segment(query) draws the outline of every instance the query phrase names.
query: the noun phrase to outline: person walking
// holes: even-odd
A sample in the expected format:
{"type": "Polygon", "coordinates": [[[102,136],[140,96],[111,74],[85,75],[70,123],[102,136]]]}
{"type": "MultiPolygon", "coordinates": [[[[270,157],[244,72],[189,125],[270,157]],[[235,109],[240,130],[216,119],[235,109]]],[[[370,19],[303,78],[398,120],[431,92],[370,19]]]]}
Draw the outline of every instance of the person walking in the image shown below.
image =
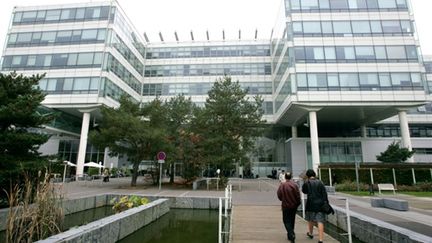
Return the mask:
{"type": "Polygon", "coordinates": [[[300,196],[300,192],[298,186],[292,181],[292,177],[291,173],[287,171],[284,175],[285,177],[285,182],[281,183],[278,189],[277,194],[278,197],[281,202],[282,210],[283,221],[285,228],[287,232],[287,238],[293,243],[295,242],[295,231],[294,233],[295,220],[297,209],[301,202],[300,196]]]}
{"type": "Polygon", "coordinates": [[[323,243],[324,231],[324,223],[326,220],[326,214],[323,212],[321,212],[321,208],[324,202],[328,202],[328,198],[326,190],[324,184],[320,180],[316,178],[316,174],[313,169],[309,169],[306,173],[307,180],[304,183],[302,187],[302,193],[307,194],[307,198],[305,210],[306,212],[305,217],[308,222],[308,229],[307,236],[311,239],[313,239],[313,229],[314,225],[318,224],[318,229],[319,243],[323,243]]]}
{"type": "Polygon", "coordinates": [[[284,183],[285,181],[285,170],[281,170],[283,171],[279,174],[279,179],[280,183],[284,183]]]}

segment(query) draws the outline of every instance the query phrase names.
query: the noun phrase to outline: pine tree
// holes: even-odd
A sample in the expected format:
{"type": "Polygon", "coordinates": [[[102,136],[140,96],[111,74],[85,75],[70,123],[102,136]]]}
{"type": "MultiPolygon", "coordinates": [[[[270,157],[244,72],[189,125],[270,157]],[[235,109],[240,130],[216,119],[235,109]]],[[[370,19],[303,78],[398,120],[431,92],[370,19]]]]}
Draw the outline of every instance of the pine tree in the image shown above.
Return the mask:
{"type": "Polygon", "coordinates": [[[402,148],[400,147],[400,143],[394,141],[394,142],[390,144],[386,150],[386,151],[380,153],[380,155],[376,156],[377,160],[382,162],[385,163],[401,163],[405,161],[412,156],[415,152],[416,151],[410,151],[406,148],[402,148]]]}

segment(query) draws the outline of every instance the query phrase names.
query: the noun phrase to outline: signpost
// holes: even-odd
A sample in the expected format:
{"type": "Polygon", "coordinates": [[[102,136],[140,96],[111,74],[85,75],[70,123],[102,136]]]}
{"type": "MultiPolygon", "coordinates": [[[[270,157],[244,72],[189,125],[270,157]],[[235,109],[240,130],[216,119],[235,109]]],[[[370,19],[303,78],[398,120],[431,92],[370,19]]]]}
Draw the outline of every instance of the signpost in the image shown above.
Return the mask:
{"type": "Polygon", "coordinates": [[[159,190],[161,190],[162,176],[162,167],[163,163],[165,163],[166,156],[165,152],[161,151],[162,152],[158,152],[157,157],[160,169],[159,187],[159,190]]]}

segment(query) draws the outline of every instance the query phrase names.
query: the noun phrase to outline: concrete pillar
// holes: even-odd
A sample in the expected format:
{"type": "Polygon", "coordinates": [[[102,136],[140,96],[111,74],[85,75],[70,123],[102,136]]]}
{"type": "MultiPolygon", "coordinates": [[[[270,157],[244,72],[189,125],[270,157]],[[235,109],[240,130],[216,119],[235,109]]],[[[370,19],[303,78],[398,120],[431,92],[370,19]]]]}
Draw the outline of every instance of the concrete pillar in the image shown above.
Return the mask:
{"type": "Polygon", "coordinates": [[[88,111],[80,111],[84,113],[83,114],[82,125],[80,137],[80,141],[78,153],[77,164],[76,175],[82,175],[84,172],[84,166],[86,151],[88,134],[90,121],[90,112],[88,111]]]}
{"type": "Polygon", "coordinates": [[[309,111],[309,116],[310,136],[311,142],[312,162],[313,168],[315,172],[318,172],[318,167],[320,163],[319,144],[318,133],[317,120],[316,111],[309,111]]]}
{"type": "Polygon", "coordinates": [[[367,130],[365,125],[362,125],[361,128],[361,137],[366,138],[367,136],[367,130]]]}
{"type": "Polygon", "coordinates": [[[373,186],[374,183],[373,170],[374,169],[370,168],[370,173],[371,183],[373,186]]]}
{"type": "Polygon", "coordinates": [[[292,126],[291,128],[292,134],[292,138],[297,138],[298,136],[297,127],[296,126],[292,126]]]}
{"type": "Polygon", "coordinates": [[[330,167],[329,166],[328,172],[329,176],[329,180],[330,186],[333,186],[332,177],[332,171],[330,167]]]}
{"type": "MultiPolygon", "coordinates": [[[[412,151],[412,147],[410,135],[409,131],[409,127],[407,117],[406,111],[404,110],[400,110],[398,114],[399,118],[401,134],[402,138],[402,146],[409,149],[409,151],[412,151]]],[[[414,158],[412,157],[408,159],[407,162],[414,162],[414,158]]]]}

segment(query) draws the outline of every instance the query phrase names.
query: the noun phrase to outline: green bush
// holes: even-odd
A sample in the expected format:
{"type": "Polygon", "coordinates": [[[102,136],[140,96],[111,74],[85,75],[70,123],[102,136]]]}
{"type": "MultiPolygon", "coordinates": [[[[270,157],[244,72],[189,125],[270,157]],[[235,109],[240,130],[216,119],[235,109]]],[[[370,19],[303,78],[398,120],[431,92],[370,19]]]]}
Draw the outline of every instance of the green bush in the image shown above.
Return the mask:
{"type": "MultiPolygon", "coordinates": [[[[432,191],[432,182],[422,182],[415,185],[397,185],[396,189],[399,191],[420,192],[428,192],[432,191]]],[[[357,189],[356,182],[350,181],[344,181],[344,182],[336,184],[335,187],[336,191],[357,191],[357,189]]],[[[360,191],[368,191],[369,189],[369,184],[361,183],[359,185],[360,191]]],[[[378,189],[377,184],[374,184],[374,191],[378,191],[378,189]]]]}
{"type": "Polygon", "coordinates": [[[90,167],[88,170],[88,173],[86,173],[90,176],[97,175],[99,175],[99,168],[90,167]]]}
{"type": "MultiPolygon", "coordinates": [[[[357,187],[356,182],[348,181],[344,181],[341,183],[339,183],[335,185],[336,192],[337,191],[357,191],[357,187]]],[[[364,183],[359,183],[360,192],[361,191],[368,191],[369,185],[364,183]]]]}
{"type": "Polygon", "coordinates": [[[130,196],[124,196],[119,199],[115,198],[112,199],[111,202],[113,205],[113,210],[117,213],[124,211],[133,207],[135,207],[147,204],[149,201],[148,199],[144,197],[141,197],[134,195],[130,196]]]}

